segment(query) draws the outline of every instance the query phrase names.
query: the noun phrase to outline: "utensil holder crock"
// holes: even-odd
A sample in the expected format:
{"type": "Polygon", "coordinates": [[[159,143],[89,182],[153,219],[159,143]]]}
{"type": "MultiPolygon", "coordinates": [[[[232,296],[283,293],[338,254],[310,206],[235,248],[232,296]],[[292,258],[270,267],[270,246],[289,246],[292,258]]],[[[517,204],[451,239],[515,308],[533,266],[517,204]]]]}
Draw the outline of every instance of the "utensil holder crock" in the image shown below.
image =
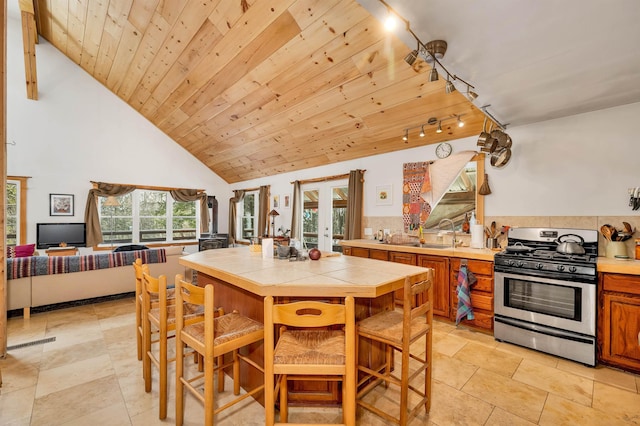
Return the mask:
{"type": "Polygon", "coordinates": [[[609,241],[605,249],[605,254],[607,258],[615,258],[616,256],[621,257],[627,257],[627,251],[625,243],[621,241],[609,241]]]}

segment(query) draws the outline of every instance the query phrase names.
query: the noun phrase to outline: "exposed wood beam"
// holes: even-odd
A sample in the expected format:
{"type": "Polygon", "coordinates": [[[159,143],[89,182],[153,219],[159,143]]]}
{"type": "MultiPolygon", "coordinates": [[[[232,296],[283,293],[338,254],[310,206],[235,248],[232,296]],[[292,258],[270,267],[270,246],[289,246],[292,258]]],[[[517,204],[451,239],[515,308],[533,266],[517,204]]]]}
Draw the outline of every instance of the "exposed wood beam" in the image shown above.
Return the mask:
{"type": "Polygon", "coordinates": [[[37,100],[38,98],[36,59],[35,45],[38,39],[33,2],[30,0],[19,0],[22,21],[23,44],[27,97],[28,99],[37,100]]]}

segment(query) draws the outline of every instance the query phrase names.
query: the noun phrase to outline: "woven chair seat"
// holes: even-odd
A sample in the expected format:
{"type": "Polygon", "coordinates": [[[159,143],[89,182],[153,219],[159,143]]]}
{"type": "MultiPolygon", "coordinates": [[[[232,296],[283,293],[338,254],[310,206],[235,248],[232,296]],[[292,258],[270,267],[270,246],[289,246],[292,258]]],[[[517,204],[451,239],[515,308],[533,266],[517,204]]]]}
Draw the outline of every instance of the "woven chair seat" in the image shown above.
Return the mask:
{"type": "MultiPolygon", "coordinates": [[[[358,327],[359,333],[368,334],[372,336],[381,338],[397,345],[401,345],[403,333],[403,316],[402,312],[393,310],[379,313],[364,319],[358,322],[358,327]]],[[[412,341],[416,338],[422,336],[429,329],[429,325],[425,323],[424,318],[420,317],[414,319],[411,323],[411,327],[410,340],[412,341]]]]}
{"type": "MultiPolygon", "coordinates": [[[[264,327],[261,323],[234,312],[226,314],[214,319],[214,345],[219,345],[263,329],[264,327]]],[[[191,325],[185,326],[183,332],[203,343],[205,338],[205,326],[204,322],[199,322],[191,325]]]]}
{"type": "MultiPolygon", "coordinates": [[[[185,318],[192,318],[204,315],[204,308],[201,306],[189,304],[185,304],[185,318]]],[[[176,309],[175,305],[167,305],[167,325],[175,325],[175,317],[176,309]]],[[[154,308],[149,311],[149,314],[155,321],[160,322],[160,313],[159,308],[154,308]]]]}
{"type": "Polygon", "coordinates": [[[287,330],[280,337],[276,345],[274,353],[274,364],[292,364],[303,365],[307,364],[328,365],[344,365],[346,361],[345,348],[345,335],[343,331],[339,330],[287,330]]]}

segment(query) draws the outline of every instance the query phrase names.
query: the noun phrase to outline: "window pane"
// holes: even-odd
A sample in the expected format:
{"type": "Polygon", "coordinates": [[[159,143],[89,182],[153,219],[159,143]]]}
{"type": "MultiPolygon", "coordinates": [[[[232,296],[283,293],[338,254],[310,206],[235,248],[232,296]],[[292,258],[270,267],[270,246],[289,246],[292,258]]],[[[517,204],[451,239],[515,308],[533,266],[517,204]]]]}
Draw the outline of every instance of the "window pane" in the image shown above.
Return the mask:
{"type": "Polygon", "coordinates": [[[256,206],[256,194],[246,194],[243,200],[242,205],[241,233],[242,239],[248,240],[252,237],[255,237],[257,233],[256,224],[255,208],[256,206]]]}
{"type": "Polygon", "coordinates": [[[16,245],[19,237],[18,232],[18,184],[7,182],[6,191],[6,245],[16,245]]]}
{"type": "Polygon", "coordinates": [[[318,247],[318,208],[319,190],[311,190],[309,191],[304,191],[303,225],[303,231],[304,241],[308,248],[318,247]]]}
{"type": "Polygon", "coordinates": [[[118,206],[111,206],[105,205],[107,197],[100,197],[100,222],[104,243],[113,245],[114,244],[133,243],[132,214],[132,193],[115,198],[119,204],[118,206]]]}
{"type": "Polygon", "coordinates": [[[139,201],[140,215],[141,217],[148,216],[161,216],[166,217],[167,209],[166,210],[167,202],[167,192],[153,191],[141,190],[139,193],[139,201]]]}
{"type": "Polygon", "coordinates": [[[196,239],[196,201],[182,202],[173,201],[173,215],[172,238],[174,240],[185,240],[196,239]]]}

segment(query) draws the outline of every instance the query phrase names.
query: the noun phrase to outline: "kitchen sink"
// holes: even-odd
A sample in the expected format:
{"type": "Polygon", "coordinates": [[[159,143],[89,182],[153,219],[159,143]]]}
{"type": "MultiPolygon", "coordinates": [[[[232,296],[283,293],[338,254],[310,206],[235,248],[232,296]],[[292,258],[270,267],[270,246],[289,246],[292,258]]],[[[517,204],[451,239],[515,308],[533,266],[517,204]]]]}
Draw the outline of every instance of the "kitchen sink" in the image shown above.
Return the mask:
{"type": "Polygon", "coordinates": [[[430,243],[409,242],[405,243],[384,243],[382,244],[388,245],[392,245],[412,247],[426,248],[443,249],[450,248],[451,246],[450,244],[430,243]]]}

